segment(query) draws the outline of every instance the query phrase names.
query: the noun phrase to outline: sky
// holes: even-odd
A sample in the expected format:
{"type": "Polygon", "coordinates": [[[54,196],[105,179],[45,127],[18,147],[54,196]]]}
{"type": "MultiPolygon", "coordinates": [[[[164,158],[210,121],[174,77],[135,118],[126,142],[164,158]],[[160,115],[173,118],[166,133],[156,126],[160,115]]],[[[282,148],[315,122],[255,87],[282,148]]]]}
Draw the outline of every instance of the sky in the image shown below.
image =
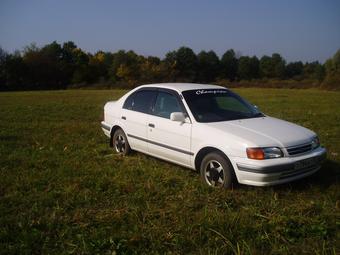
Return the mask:
{"type": "Polygon", "coordinates": [[[32,43],[42,46],[55,40],[59,43],[67,41],[74,41],[76,45],[86,51],[93,53],[99,50],[110,51],[114,52],[121,49],[132,50],[142,55],[164,57],[168,51],[177,49],[182,46],[191,47],[197,54],[202,50],[213,50],[220,56],[227,50],[232,48],[240,55],[255,55],[259,57],[277,52],[281,54],[288,62],[295,61],[318,61],[323,62],[332,56],[340,47],[340,0],[204,0],[114,0],[108,1],[82,0],[0,0],[0,47],[9,52],[20,50],[32,43]]]}

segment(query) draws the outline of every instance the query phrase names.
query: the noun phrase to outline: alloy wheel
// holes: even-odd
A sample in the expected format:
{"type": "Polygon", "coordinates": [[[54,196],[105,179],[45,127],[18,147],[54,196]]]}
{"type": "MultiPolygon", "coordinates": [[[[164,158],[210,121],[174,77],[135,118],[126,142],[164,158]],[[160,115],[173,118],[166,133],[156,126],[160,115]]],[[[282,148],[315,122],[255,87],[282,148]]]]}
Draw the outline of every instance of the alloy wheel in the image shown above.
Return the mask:
{"type": "Polygon", "coordinates": [[[124,153],[125,151],[125,146],[126,142],[124,136],[120,134],[116,136],[115,141],[115,149],[117,153],[124,153]]]}
{"type": "Polygon", "coordinates": [[[223,186],[224,180],[224,173],[222,165],[218,161],[214,160],[210,160],[207,164],[205,170],[205,179],[208,185],[216,187],[220,187],[223,186]]]}

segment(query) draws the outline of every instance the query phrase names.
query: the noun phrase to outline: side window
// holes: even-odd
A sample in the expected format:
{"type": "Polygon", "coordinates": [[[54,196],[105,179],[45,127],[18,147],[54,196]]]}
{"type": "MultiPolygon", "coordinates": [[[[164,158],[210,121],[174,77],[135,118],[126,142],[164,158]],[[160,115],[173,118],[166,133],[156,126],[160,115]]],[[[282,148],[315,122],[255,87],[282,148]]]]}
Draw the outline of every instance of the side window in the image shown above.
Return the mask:
{"type": "Polygon", "coordinates": [[[153,113],[154,115],[170,119],[170,114],[174,112],[182,112],[182,109],[179,103],[177,98],[173,95],[169,93],[163,92],[159,92],[154,106],[153,113]]]}
{"type": "Polygon", "coordinates": [[[148,113],[150,109],[152,103],[157,93],[156,91],[146,90],[141,90],[143,91],[138,91],[130,95],[125,101],[123,105],[124,110],[125,109],[132,110],[145,113],[148,113]]]}
{"type": "Polygon", "coordinates": [[[149,113],[151,106],[157,93],[157,92],[149,90],[141,90],[143,91],[139,91],[134,94],[131,105],[132,105],[132,110],[144,113],[149,113]]]}
{"type": "Polygon", "coordinates": [[[132,110],[133,103],[133,99],[136,93],[134,93],[128,97],[125,101],[123,105],[124,110],[125,109],[132,110]]]}

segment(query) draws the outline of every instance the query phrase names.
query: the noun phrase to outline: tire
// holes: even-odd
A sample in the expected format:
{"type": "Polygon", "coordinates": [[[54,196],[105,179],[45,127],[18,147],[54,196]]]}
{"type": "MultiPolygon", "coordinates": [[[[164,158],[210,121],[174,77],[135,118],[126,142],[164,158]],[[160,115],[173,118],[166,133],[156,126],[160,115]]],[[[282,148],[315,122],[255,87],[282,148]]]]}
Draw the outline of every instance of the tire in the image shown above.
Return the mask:
{"type": "Polygon", "coordinates": [[[232,184],[234,180],[234,171],[230,162],[225,156],[217,152],[213,152],[206,155],[201,162],[200,171],[201,178],[204,183],[212,187],[221,188],[231,188],[232,184]]]}
{"type": "Polygon", "coordinates": [[[131,151],[131,149],[126,136],[123,130],[121,129],[117,129],[112,137],[113,140],[112,141],[113,147],[116,152],[116,153],[126,156],[124,155],[128,155],[131,151]]]}

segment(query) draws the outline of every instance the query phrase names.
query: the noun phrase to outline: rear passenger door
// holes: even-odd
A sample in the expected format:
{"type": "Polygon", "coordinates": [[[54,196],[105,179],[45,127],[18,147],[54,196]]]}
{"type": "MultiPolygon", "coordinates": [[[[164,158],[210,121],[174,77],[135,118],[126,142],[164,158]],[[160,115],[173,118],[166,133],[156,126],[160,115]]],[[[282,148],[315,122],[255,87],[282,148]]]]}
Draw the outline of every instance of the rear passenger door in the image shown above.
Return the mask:
{"type": "Polygon", "coordinates": [[[187,122],[178,122],[170,120],[170,114],[173,112],[186,112],[182,103],[177,93],[178,92],[159,90],[156,100],[148,119],[148,125],[147,129],[148,137],[148,152],[153,155],[169,160],[174,161],[183,165],[190,166],[190,162],[192,154],[191,151],[191,124],[189,118],[187,122]]]}
{"type": "Polygon", "coordinates": [[[121,119],[124,127],[123,128],[127,136],[130,145],[132,149],[147,152],[147,121],[148,115],[151,110],[151,106],[153,103],[157,94],[156,90],[148,89],[142,89],[135,92],[128,97],[124,103],[123,108],[121,112],[121,119]]]}

